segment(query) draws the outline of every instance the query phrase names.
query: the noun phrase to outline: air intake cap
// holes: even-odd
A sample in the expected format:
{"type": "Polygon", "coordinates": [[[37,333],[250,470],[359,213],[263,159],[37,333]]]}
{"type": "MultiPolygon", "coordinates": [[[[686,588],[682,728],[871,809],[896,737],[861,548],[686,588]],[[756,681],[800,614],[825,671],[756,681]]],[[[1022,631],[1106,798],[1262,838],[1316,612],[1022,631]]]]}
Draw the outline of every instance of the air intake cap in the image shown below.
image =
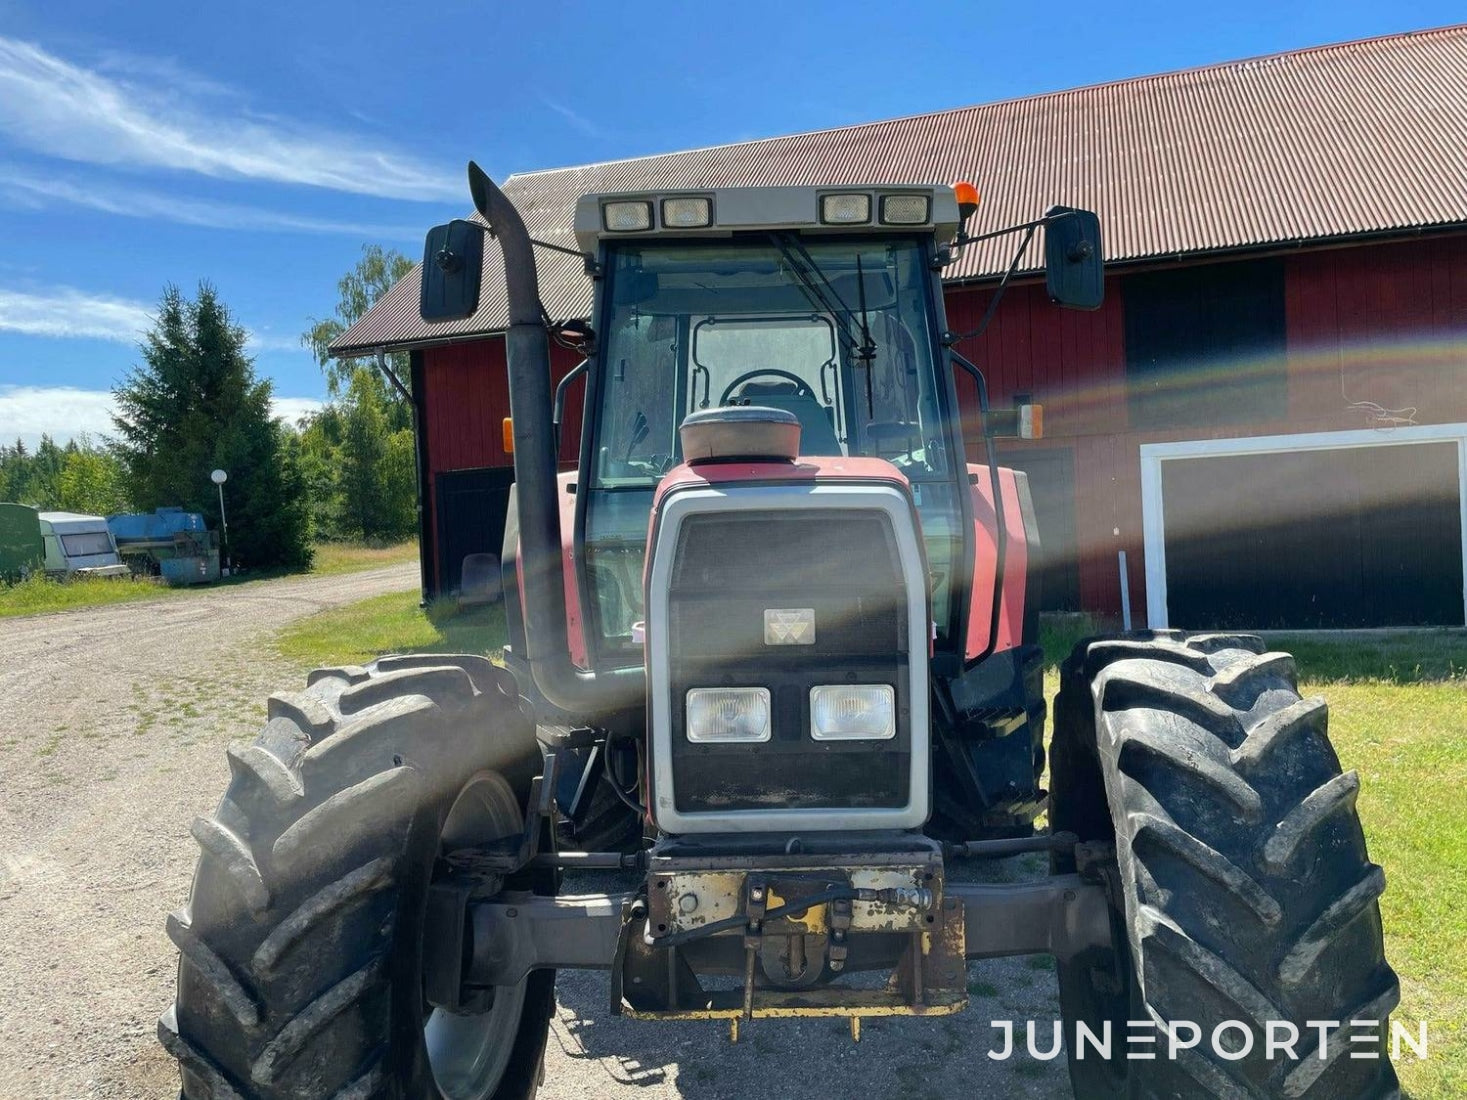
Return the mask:
{"type": "Polygon", "coordinates": [[[726,406],[694,412],[684,419],[679,429],[684,459],[690,465],[719,462],[746,461],[794,461],[799,452],[800,422],[792,412],[763,406],[726,406]]]}

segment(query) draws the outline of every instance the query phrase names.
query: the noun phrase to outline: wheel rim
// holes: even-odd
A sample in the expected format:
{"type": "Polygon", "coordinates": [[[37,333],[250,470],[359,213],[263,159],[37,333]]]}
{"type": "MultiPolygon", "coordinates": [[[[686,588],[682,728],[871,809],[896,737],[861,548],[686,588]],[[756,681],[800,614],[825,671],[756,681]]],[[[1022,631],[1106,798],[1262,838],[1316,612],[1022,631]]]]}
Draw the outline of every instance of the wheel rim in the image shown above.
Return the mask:
{"type": "MultiPolygon", "coordinates": [[[[484,1100],[493,1095],[508,1066],[520,1024],[529,978],[515,985],[494,988],[489,1006],[484,1012],[457,1014],[434,1006],[424,1022],[423,1039],[434,1080],[446,1100],[484,1100]]],[[[439,844],[439,854],[520,834],[523,819],[509,783],[493,773],[482,773],[470,780],[459,794],[444,821],[439,844]]],[[[438,932],[430,925],[423,930],[425,940],[438,932]]]]}
{"type": "Polygon", "coordinates": [[[440,1090],[448,1100],[481,1100],[491,1095],[507,1068],[520,1020],[526,992],[526,982],[496,990],[493,1003],[486,1013],[458,1016],[436,1007],[424,1025],[424,1039],[434,1078],[440,1090]]]}

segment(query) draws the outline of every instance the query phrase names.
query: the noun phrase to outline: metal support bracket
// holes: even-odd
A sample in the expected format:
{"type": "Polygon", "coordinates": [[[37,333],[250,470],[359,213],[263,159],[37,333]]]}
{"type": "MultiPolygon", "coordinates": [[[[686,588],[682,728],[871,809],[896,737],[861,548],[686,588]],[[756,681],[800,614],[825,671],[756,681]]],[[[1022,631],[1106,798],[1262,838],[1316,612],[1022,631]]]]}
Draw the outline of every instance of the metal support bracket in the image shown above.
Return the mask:
{"type": "Polygon", "coordinates": [[[468,900],[479,883],[472,878],[457,876],[435,882],[429,887],[425,917],[426,926],[437,929],[438,933],[423,939],[423,995],[428,1002],[455,1014],[466,1010],[463,974],[464,961],[463,949],[468,900]]]}
{"type": "Polygon", "coordinates": [[[828,954],[828,965],[833,972],[838,972],[844,969],[848,954],[848,935],[852,920],[852,902],[848,899],[840,899],[830,903],[829,915],[830,935],[830,944],[828,954]]]}
{"type": "Polygon", "coordinates": [[[762,944],[762,925],[768,902],[768,889],[763,879],[750,876],[747,885],[745,903],[745,920],[743,941],[745,957],[743,995],[743,1019],[750,1022],[753,1018],[755,971],[758,954],[762,944]]]}
{"type": "Polygon", "coordinates": [[[622,1016],[623,994],[623,978],[628,949],[636,929],[640,927],[644,928],[647,915],[647,907],[645,899],[639,896],[628,896],[622,899],[620,925],[610,969],[610,1015],[622,1016]]]}
{"type": "Polygon", "coordinates": [[[973,959],[1029,954],[1048,954],[1066,960],[1090,947],[1112,947],[1112,923],[1104,886],[1083,880],[1077,875],[1058,875],[1030,882],[1006,884],[947,883],[946,897],[961,902],[966,914],[966,958],[973,959]]]}
{"type": "Polygon", "coordinates": [[[513,874],[531,865],[540,854],[543,840],[554,829],[556,810],[555,798],[556,758],[555,753],[545,753],[543,773],[532,780],[522,833],[518,838],[511,838],[493,845],[460,850],[446,853],[444,859],[456,872],[471,876],[495,875],[502,876],[513,874]]]}

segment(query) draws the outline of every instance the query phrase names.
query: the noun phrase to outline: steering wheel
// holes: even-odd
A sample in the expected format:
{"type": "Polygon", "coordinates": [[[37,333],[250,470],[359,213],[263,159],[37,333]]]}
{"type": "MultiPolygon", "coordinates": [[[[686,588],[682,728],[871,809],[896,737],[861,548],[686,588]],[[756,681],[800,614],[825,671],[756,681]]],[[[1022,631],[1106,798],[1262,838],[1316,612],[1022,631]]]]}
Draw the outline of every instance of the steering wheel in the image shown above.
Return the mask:
{"type": "Polygon", "coordinates": [[[803,378],[791,372],[775,368],[761,368],[746,372],[733,379],[721,394],[719,405],[726,405],[734,390],[743,384],[753,379],[765,376],[771,376],[795,383],[797,396],[807,397],[818,402],[815,392],[803,378]]]}

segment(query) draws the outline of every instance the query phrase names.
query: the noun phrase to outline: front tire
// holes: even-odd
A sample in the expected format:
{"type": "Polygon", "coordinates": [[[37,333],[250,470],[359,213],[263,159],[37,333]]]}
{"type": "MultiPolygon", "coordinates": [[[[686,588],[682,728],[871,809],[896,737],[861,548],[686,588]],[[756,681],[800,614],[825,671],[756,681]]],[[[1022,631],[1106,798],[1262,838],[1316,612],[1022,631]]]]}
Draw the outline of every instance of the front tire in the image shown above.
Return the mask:
{"type": "MultiPolygon", "coordinates": [[[[181,952],[176,1003],[159,1023],[160,1040],[180,1064],[184,1100],[415,1097],[455,1100],[528,1100],[537,1090],[554,996],[554,972],[535,972],[516,986],[495,988],[473,1014],[452,1015],[425,1003],[422,978],[427,888],[444,853],[520,834],[525,794],[543,759],[511,677],[480,657],[434,656],[384,658],[368,667],[318,670],[304,693],[272,696],[267,724],[255,742],[228,750],[233,780],[213,817],[199,819],[191,830],[203,849],[188,905],[168,919],[168,933],[181,952]]],[[[548,889],[549,883],[526,881],[512,885],[548,889]]]]}
{"type": "MultiPolygon", "coordinates": [[[[1293,659],[1245,636],[1139,636],[1082,643],[1063,667],[1052,762],[1052,827],[1075,832],[1103,858],[1078,869],[1098,874],[1110,889],[1117,948],[1059,962],[1058,973],[1074,1091],[1081,1097],[1377,1098],[1395,1095],[1396,1076],[1385,1054],[1386,1019],[1400,997],[1396,977],[1384,958],[1378,898],[1385,886],[1382,870],[1369,862],[1355,803],[1359,776],[1342,772],[1328,735],[1324,700],[1299,698],[1293,659]],[[1076,1059],[1076,1027],[1081,1021],[1096,1035],[1108,1024],[1118,1044],[1110,1059],[1076,1059]],[[1200,1027],[1201,1042],[1170,1059],[1166,1026],[1181,1020],[1200,1027]],[[1128,1019],[1156,1026],[1154,1045],[1126,1047],[1128,1019]],[[1352,1044],[1349,1021],[1378,1021],[1375,1049],[1352,1044]],[[1266,1057],[1270,1020],[1278,1038],[1298,1028],[1293,1060],[1278,1049],[1266,1057]],[[1346,1021],[1327,1034],[1326,1057],[1311,1021],[1346,1021]],[[1126,1060],[1127,1050],[1155,1051],[1155,1060],[1126,1060]],[[1247,1031],[1251,1052],[1237,1058],[1247,1031]]],[[[1058,872],[1077,869],[1066,855],[1055,860],[1058,872]]]]}

